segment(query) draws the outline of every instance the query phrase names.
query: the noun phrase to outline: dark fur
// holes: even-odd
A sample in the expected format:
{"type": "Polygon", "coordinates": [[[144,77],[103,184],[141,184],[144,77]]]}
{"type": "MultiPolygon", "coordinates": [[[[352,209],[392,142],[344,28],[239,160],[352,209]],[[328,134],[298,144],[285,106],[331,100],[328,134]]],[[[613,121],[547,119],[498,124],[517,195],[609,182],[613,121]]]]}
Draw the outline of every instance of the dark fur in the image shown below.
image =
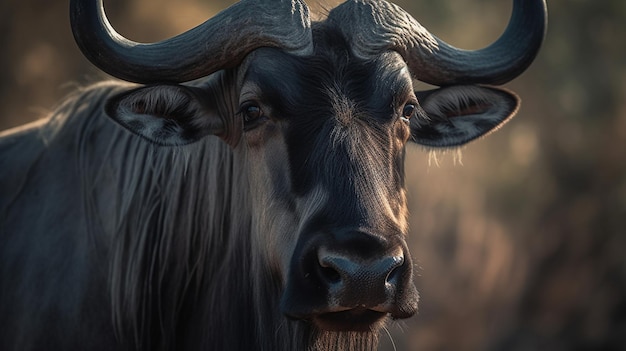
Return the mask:
{"type": "MultiPolygon", "coordinates": [[[[246,193],[247,176],[240,165],[247,158],[241,144],[233,151],[215,136],[183,148],[158,148],[112,124],[103,113],[103,102],[126,87],[114,83],[88,88],[65,102],[46,124],[1,140],[3,169],[13,169],[2,174],[1,284],[1,321],[0,344],[3,350],[60,349],[66,350],[131,349],[156,350],[364,350],[376,348],[378,335],[370,333],[347,333],[319,332],[307,321],[289,321],[280,313],[279,300],[283,286],[279,272],[264,263],[249,237],[255,234],[249,219],[254,208],[246,193]],[[42,232],[27,238],[20,234],[42,232]],[[31,221],[37,222],[38,230],[33,231],[31,221]],[[20,161],[13,155],[20,149],[20,161]]],[[[257,78],[279,116],[298,116],[286,123],[294,195],[305,193],[320,181],[339,193],[358,185],[351,182],[360,175],[357,164],[341,155],[349,153],[347,141],[355,131],[347,132],[337,141],[338,149],[328,146],[335,123],[327,89],[334,86],[359,103],[359,110],[368,115],[386,110],[363,134],[377,133],[377,125],[392,124],[389,95],[381,91],[381,100],[371,100],[371,91],[377,89],[376,64],[364,61],[357,64],[336,33],[317,29],[318,45],[315,56],[304,59],[283,55],[281,65],[288,69],[272,79],[261,75],[257,78]]],[[[365,221],[363,209],[346,200],[335,205],[345,211],[319,215],[320,221],[365,221]]],[[[371,141],[376,149],[387,148],[388,135],[380,134],[384,126],[371,141]]],[[[403,152],[390,159],[376,159],[392,169],[402,164],[403,152]]],[[[402,171],[395,172],[392,187],[403,188],[402,171]]]]}
{"type": "MultiPolygon", "coordinates": [[[[491,88],[465,87],[438,90],[427,105],[441,117],[429,119],[415,98],[408,69],[399,54],[385,51],[374,57],[356,57],[339,30],[329,22],[313,23],[314,54],[303,58],[265,47],[254,52],[238,67],[218,72],[185,88],[157,87],[155,95],[127,84],[112,82],[91,86],[65,101],[46,122],[6,133],[0,140],[0,326],[0,350],[319,350],[375,350],[378,346],[379,332],[391,318],[407,318],[415,312],[418,297],[412,282],[412,264],[404,238],[408,231],[404,176],[404,147],[410,138],[435,146],[456,146],[486,133],[485,118],[490,128],[506,120],[517,109],[517,97],[491,88]],[[323,332],[308,313],[296,320],[287,318],[280,310],[314,311],[329,304],[326,293],[315,293],[315,279],[299,277],[297,269],[320,242],[330,247],[345,232],[354,232],[369,239],[384,236],[385,250],[402,250],[404,262],[389,316],[375,323],[369,332],[323,332]],[[244,130],[238,81],[252,82],[260,88],[263,107],[271,111],[270,122],[244,130]],[[267,180],[251,170],[257,160],[253,154],[268,144],[267,138],[254,144],[255,133],[284,144],[284,155],[266,155],[267,180]],[[119,111],[134,116],[149,113],[168,120],[150,137],[133,130],[150,124],[150,118],[132,120],[124,126],[147,139],[140,138],[108,119],[120,120],[119,111]],[[185,146],[159,147],[159,140],[188,141],[209,133],[200,126],[214,122],[220,132],[185,146]],[[266,228],[281,227],[282,216],[299,224],[291,233],[276,233],[266,228]],[[321,188],[329,198],[308,208],[301,203],[321,188]],[[224,120],[197,120],[204,110],[219,111],[224,120]],[[173,93],[184,102],[199,102],[181,109],[171,109],[173,93]],[[399,117],[407,103],[417,108],[410,122],[399,117]],[[265,197],[254,198],[258,181],[268,188],[265,197]],[[473,112],[483,104],[492,110],[473,112]],[[152,98],[133,100],[136,95],[152,98]]],[[[344,246],[367,258],[393,254],[376,252],[377,245],[356,240],[357,247],[344,246]]]]}

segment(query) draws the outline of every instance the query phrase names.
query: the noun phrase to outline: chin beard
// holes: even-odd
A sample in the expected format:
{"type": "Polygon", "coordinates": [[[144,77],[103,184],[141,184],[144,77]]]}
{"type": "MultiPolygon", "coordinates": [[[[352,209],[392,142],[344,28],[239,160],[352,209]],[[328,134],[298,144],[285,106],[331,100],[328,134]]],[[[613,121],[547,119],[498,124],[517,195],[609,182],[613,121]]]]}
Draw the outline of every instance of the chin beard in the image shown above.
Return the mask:
{"type": "Polygon", "coordinates": [[[312,337],[313,338],[310,351],[375,351],[378,349],[379,339],[379,332],[339,332],[318,330],[312,337]]]}

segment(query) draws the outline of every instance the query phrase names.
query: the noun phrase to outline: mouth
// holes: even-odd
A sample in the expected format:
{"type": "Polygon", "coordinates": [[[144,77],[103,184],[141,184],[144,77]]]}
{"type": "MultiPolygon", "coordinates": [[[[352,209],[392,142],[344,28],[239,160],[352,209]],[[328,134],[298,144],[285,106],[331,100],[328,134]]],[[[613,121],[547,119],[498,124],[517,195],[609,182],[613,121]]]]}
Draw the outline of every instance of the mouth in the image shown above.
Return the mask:
{"type": "Polygon", "coordinates": [[[328,331],[344,331],[367,332],[376,331],[383,322],[388,313],[385,313],[363,308],[355,308],[353,309],[336,312],[330,312],[317,315],[312,317],[312,322],[320,329],[328,331]]]}

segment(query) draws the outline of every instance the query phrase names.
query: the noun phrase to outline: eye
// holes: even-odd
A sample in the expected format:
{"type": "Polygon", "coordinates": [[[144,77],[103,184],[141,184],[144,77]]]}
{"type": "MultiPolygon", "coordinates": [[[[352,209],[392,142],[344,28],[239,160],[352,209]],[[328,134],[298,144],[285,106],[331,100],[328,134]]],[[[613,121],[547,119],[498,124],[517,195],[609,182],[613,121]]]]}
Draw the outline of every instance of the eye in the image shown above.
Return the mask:
{"type": "Polygon", "coordinates": [[[416,107],[416,105],[412,103],[409,103],[405,105],[403,109],[401,118],[406,121],[408,121],[411,117],[415,111],[416,107]]]}
{"type": "Polygon", "coordinates": [[[257,103],[253,102],[247,102],[241,106],[239,114],[242,115],[243,120],[244,124],[244,130],[248,130],[252,129],[262,122],[262,121],[266,119],[261,108],[257,103]]]}
{"type": "Polygon", "coordinates": [[[255,105],[247,105],[249,106],[245,106],[243,112],[244,122],[247,123],[251,122],[261,117],[262,116],[262,112],[259,106],[255,105]]]}

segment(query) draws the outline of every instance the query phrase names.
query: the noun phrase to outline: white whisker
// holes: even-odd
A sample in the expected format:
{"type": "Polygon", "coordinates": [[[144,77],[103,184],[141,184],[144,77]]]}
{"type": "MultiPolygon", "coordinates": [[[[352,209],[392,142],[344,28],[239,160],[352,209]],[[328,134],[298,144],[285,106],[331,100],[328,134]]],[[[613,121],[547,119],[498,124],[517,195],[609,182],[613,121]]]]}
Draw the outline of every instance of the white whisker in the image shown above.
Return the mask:
{"type": "Polygon", "coordinates": [[[383,326],[382,329],[384,330],[388,337],[392,345],[394,351],[397,351],[397,348],[395,343],[391,334],[386,326],[383,326]]]}

